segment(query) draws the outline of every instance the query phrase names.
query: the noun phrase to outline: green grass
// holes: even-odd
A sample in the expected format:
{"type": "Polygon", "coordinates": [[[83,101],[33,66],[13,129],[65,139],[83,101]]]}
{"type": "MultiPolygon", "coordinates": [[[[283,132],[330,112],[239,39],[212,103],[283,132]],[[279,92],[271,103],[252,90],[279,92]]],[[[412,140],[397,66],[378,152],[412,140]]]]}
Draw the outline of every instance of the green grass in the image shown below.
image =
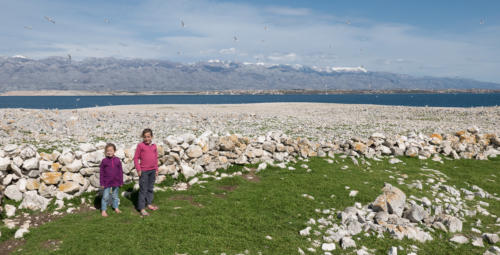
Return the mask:
{"type": "MultiPolygon", "coordinates": [[[[313,158],[309,161],[292,164],[297,170],[269,168],[257,174],[260,182],[250,182],[241,177],[227,178],[193,186],[189,191],[168,191],[155,193],[155,203],[162,209],[151,213],[150,217],[140,218],[129,199],[121,197],[122,215],[117,215],[110,211],[110,217],[104,218],[96,211],[70,215],[37,228],[31,229],[19,254],[172,254],[176,253],[201,254],[205,251],[209,254],[237,254],[248,250],[250,254],[297,254],[298,246],[304,250],[312,245],[306,238],[299,235],[298,231],[306,227],[305,222],[310,218],[317,219],[323,215],[315,213],[315,209],[334,208],[339,211],[358,202],[366,204],[376,199],[385,181],[402,189],[408,195],[432,197],[427,189],[422,191],[410,189],[405,185],[398,185],[395,178],[403,174],[408,174],[408,183],[415,179],[426,180],[429,173],[419,170],[424,166],[441,171],[450,177],[447,184],[459,187],[467,187],[466,183],[475,184],[491,193],[500,193],[500,187],[493,174],[500,176],[500,159],[493,159],[488,161],[466,160],[444,160],[445,164],[409,158],[401,158],[406,164],[389,165],[386,160],[379,162],[370,160],[372,165],[369,170],[366,165],[355,166],[348,157],[344,162],[337,156],[338,164],[329,164],[322,158],[313,158]],[[45,248],[47,240],[61,240],[60,249],[55,251],[45,248]],[[351,190],[345,190],[345,185],[360,192],[355,198],[347,196],[351,190]],[[192,197],[192,201],[170,199],[180,194],[192,197]],[[309,172],[299,166],[305,162],[313,170],[309,172]],[[305,193],[314,196],[316,200],[310,200],[301,196],[305,193]],[[221,186],[237,186],[235,190],[223,190],[221,186]],[[344,165],[350,166],[347,170],[339,169],[344,165]],[[268,234],[273,240],[266,240],[268,234]],[[492,178],[495,182],[487,181],[492,178]]],[[[481,254],[490,246],[485,243],[486,248],[477,248],[470,245],[456,245],[446,241],[453,235],[437,231],[433,236],[436,240],[422,244],[408,239],[400,241],[389,238],[364,237],[361,233],[353,238],[359,247],[363,245],[377,250],[377,254],[386,254],[391,246],[403,246],[406,250],[411,244],[419,247],[418,254],[481,254]]],[[[492,217],[477,216],[483,223],[481,230],[487,232],[496,232],[500,228],[493,226],[492,217]]],[[[481,199],[491,204],[487,211],[500,216],[500,203],[494,200],[481,199]]],[[[475,219],[467,218],[463,233],[469,237],[474,235],[469,226],[475,219]]],[[[354,250],[343,251],[338,244],[333,254],[343,254],[354,250]]],[[[2,234],[12,236],[14,232],[2,229],[2,234]]],[[[234,165],[228,172],[238,171],[242,168],[234,165]]],[[[175,181],[168,178],[167,183],[171,184],[175,181]]],[[[317,254],[321,254],[321,248],[317,248],[317,254]]],[[[131,189],[130,185],[121,189],[131,189]]],[[[398,254],[406,254],[405,250],[398,254]]]]}

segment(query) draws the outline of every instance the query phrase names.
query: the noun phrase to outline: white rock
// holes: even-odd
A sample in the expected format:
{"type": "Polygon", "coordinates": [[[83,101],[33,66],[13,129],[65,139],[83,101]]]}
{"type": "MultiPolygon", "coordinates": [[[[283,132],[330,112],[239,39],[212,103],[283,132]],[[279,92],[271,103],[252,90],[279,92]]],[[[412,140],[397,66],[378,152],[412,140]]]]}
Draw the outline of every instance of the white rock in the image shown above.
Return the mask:
{"type": "Polygon", "coordinates": [[[406,217],[406,218],[410,220],[411,222],[418,223],[428,216],[428,214],[423,207],[422,207],[418,205],[413,205],[406,213],[405,211],[406,217]]]}
{"type": "Polygon", "coordinates": [[[96,147],[93,145],[89,143],[84,143],[79,145],[79,150],[83,151],[84,152],[91,152],[96,150],[96,147]]]}
{"type": "Polygon", "coordinates": [[[262,164],[261,162],[258,166],[257,171],[265,170],[267,167],[267,163],[263,162],[262,164]]]}
{"type": "Polygon", "coordinates": [[[24,193],[25,191],[26,193],[26,189],[27,181],[25,178],[22,178],[18,180],[16,184],[18,190],[24,193]]]}
{"type": "Polygon", "coordinates": [[[488,233],[484,233],[482,236],[488,243],[493,244],[497,243],[499,240],[499,236],[496,234],[488,233]]]}
{"type": "Polygon", "coordinates": [[[185,163],[181,163],[181,173],[186,177],[184,178],[189,178],[194,176],[196,175],[196,171],[191,167],[185,163]]]}
{"type": "Polygon", "coordinates": [[[23,168],[27,170],[39,169],[38,168],[38,159],[36,158],[31,158],[26,160],[25,160],[22,165],[23,168]]]}
{"type": "Polygon", "coordinates": [[[9,158],[7,157],[4,158],[0,157],[0,171],[6,171],[11,162],[9,158]]]}
{"type": "Polygon", "coordinates": [[[8,204],[6,204],[4,208],[5,208],[6,214],[7,217],[11,217],[15,215],[16,209],[16,207],[12,205],[8,204]]]}
{"type": "Polygon", "coordinates": [[[306,254],[299,246],[298,251],[298,253],[301,255],[305,255],[306,254]]]}
{"type": "Polygon", "coordinates": [[[299,234],[302,236],[306,236],[310,235],[310,233],[311,227],[309,226],[304,229],[299,231],[299,234]]]}
{"type": "Polygon", "coordinates": [[[389,249],[388,254],[389,255],[397,255],[397,249],[398,251],[397,247],[393,246],[389,249]]]}
{"type": "Polygon", "coordinates": [[[500,248],[496,246],[492,246],[482,255],[500,255],[500,248]]]}
{"type": "Polygon", "coordinates": [[[355,197],[358,193],[358,191],[356,190],[351,190],[349,194],[349,197],[355,197]]]}
{"type": "Polygon", "coordinates": [[[452,242],[458,243],[461,244],[468,243],[468,238],[464,237],[466,236],[460,235],[456,235],[454,236],[449,240],[452,242]]]}
{"type": "Polygon", "coordinates": [[[9,174],[5,176],[2,182],[3,185],[5,186],[9,185],[12,181],[14,176],[13,174],[9,174]]]}
{"type": "Polygon", "coordinates": [[[64,166],[63,169],[64,170],[71,172],[78,172],[83,166],[82,161],[80,160],[75,160],[70,163],[64,166]]]}
{"type": "Polygon", "coordinates": [[[474,237],[472,243],[473,246],[478,247],[484,247],[483,240],[481,237],[474,237]]]}
{"type": "Polygon", "coordinates": [[[9,153],[10,153],[14,152],[18,147],[17,145],[13,144],[9,144],[7,145],[2,149],[6,152],[9,153]]]}
{"type": "Polygon", "coordinates": [[[23,197],[23,195],[16,185],[10,185],[5,188],[4,195],[8,198],[15,201],[21,201],[23,197]]]}
{"type": "Polygon", "coordinates": [[[384,184],[386,185],[382,188],[383,194],[378,196],[372,204],[373,210],[377,212],[380,211],[385,211],[389,213],[399,215],[397,216],[402,216],[406,199],[406,195],[400,189],[389,184],[384,184]]]}
{"type": "Polygon", "coordinates": [[[27,145],[21,150],[20,154],[19,154],[22,159],[26,159],[31,158],[36,156],[36,149],[31,145],[27,145]]]}
{"type": "Polygon", "coordinates": [[[340,244],[343,249],[351,248],[352,247],[356,247],[355,241],[350,237],[342,237],[340,241],[340,244]]]}
{"type": "Polygon", "coordinates": [[[336,246],[335,248],[335,243],[323,243],[321,248],[322,248],[323,251],[331,251],[335,250],[336,246]]]}
{"type": "Polygon", "coordinates": [[[190,145],[186,152],[189,157],[192,158],[197,158],[203,155],[203,152],[201,147],[197,145],[190,145]]]}
{"type": "Polygon", "coordinates": [[[26,208],[24,209],[36,210],[45,211],[50,201],[50,199],[45,198],[37,194],[37,191],[33,190],[34,191],[29,191],[25,192],[23,201],[22,202],[19,208],[21,209],[26,208]]]}
{"type": "Polygon", "coordinates": [[[404,161],[399,160],[401,159],[395,158],[391,158],[390,160],[389,158],[389,163],[392,164],[402,163],[404,161]]]}
{"type": "Polygon", "coordinates": [[[432,203],[427,197],[423,197],[421,200],[423,204],[427,207],[429,207],[433,204],[432,203]]]}
{"type": "Polygon", "coordinates": [[[15,233],[14,238],[19,239],[23,237],[24,235],[25,234],[29,232],[29,230],[24,228],[22,228],[18,229],[15,233]]]}
{"type": "Polygon", "coordinates": [[[199,180],[197,177],[195,177],[189,181],[188,184],[191,186],[197,183],[199,180]]]}
{"type": "Polygon", "coordinates": [[[100,141],[95,144],[96,149],[104,149],[106,145],[106,142],[102,141],[100,141]]]}
{"type": "Polygon", "coordinates": [[[70,151],[65,151],[61,154],[63,155],[60,155],[59,160],[61,162],[65,165],[72,163],[75,158],[75,155],[70,151]]]}
{"type": "Polygon", "coordinates": [[[449,215],[441,215],[437,217],[437,221],[439,221],[443,222],[444,225],[448,227],[450,233],[458,232],[461,232],[462,230],[462,226],[463,224],[461,220],[456,217],[449,215]]]}

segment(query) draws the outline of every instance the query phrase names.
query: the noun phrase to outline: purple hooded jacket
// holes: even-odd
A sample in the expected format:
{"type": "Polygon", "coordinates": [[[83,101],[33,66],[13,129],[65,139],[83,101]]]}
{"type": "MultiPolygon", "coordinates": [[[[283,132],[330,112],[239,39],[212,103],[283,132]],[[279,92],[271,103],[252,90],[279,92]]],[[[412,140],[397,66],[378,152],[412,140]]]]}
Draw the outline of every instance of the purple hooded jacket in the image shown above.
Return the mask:
{"type": "Polygon", "coordinates": [[[104,187],[118,187],[123,185],[123,173],[121,161],[118,157],[106,157],[101,161],[100,168],[100,185],[104,187]]]}

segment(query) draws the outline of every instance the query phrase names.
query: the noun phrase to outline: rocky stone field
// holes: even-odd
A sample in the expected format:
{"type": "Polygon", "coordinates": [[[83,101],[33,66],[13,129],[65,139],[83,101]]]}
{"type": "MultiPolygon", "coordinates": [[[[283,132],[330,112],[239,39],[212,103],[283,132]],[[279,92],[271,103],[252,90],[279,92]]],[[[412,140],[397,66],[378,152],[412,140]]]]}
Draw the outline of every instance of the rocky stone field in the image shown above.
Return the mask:
{"type": "MultiPolygon", "coordinates": [[[[20,238],[29,231],[30,222],[18,220],[23,216],[16,211],[24,209],[45,211],[51,202],[57,206],[56,212],[66,206],[64,201],[99,189],[99,164],[103,157],[106,142],[117,143],[117,156],[122,160],[125,184],[138,180],[132,159],[136,144],[141,141],[138,135],[143,128],[152,127],[155,133],[154,142],[158,145],[160,172],[158,183],[170,176],[177,179],[182,175],[187,181],[178,183],[169,189],[181,190],[203,182],[213,174],[217,179],[231,176],[217,171],[232,165],[258,164],[257,171],[265,170],[268,165],[290,168],[287,164],[312,157],[323,157],[331,163],[337,154],[357,165],[369,165],[366,159],[381,160],[385,158],[392,164],[402,164],[396,156],[404,156],[439,162],[449,159],[468,159],[487,160],[500,154],[499,122],[500,108],[422,108],[357,105],[293,104],[261,104],[234,106],[134,106],[70,110],[38,110],[0,109],[0,180],[1,199],[15,201],[18,205],[0,204],[7,218],[2,221],[10,228],[18,228],[15,237],[20,238]]],[[[470,242],[474,245],[482,245],[482,238],[470,240],[461,234],[463,217],[478,214],[490,215],[485,208],[488,204],[479,202],[472,208],[463,201],[472,201],[475,197],[499,200],[498,194],[490,194],[478,186],[460,190],[446,184],[446,175],[431,169],[422,169],[429,172],[430,180],[418,180],[410,184],[413,188],[432,190],[433,197],[409,198],[398,188],[388,184],[382,189],[382,193],[373,203],[340,209],[328,208],[320,210],[326,217],[308,220],[308,227],[300,231],[300,235],[321,237],[311,239],[311,246],[305,251],[299,248],[298,253],[312,252],[319,248],[327,254],[334,249],[337,242],[343,248],[357,246],[351,237],[360,233],[382,235],[386,233],[397,239],[408,238],[422,242],[433,240],[429,232],[435,229],[457,233],[450,242],[470,242]],[[338,224],[331,221],[335,218],[341,219],[338,224]]],[[[496,233],[480,233],[486,241],[493,244],[499,241],[496,233]]],[[[359,249],[357,254],[371,254],[369,249],[359,249]]],[[[498,254],[499,248],[492,248],[487,252],[498,254]]],[[[405,176],[397,176],[403,186],[405,176]]],[[[349,195],[356,196],[357,191],[353,189],[349,195]]],[[[315,198],[304,193],[306,199],[315,198]]],[[[396,248],[389,253],[398,254],[396,248]]]]}

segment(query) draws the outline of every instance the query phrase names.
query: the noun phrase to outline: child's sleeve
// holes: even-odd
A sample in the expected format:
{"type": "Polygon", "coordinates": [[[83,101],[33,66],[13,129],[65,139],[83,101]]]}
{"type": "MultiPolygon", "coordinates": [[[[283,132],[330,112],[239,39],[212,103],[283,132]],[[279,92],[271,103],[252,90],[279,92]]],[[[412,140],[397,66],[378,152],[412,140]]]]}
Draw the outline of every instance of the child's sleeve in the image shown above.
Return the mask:
{"type": "Polygon", "coordinates": [[[141,147],[140,149],[140,145],[141,144],[137,145],[135,152],[134,159],[134,164],[137,171],[141,171],[139,161],[140,153],[141,147]]]}
{"type": "Polygon", "coordinates": [[[100,164],[100,186],[104,186],[104,181],[103,177],[104,173],[104,169],[103,162],[105,160],[102,160],[100,164]]]}
{"type": "Polygon", "coordinates": [[[155,151],[157,151],[155,157],[155,168],[157,172],[159,171],[158,166],[158,150],[155,151]]]}

